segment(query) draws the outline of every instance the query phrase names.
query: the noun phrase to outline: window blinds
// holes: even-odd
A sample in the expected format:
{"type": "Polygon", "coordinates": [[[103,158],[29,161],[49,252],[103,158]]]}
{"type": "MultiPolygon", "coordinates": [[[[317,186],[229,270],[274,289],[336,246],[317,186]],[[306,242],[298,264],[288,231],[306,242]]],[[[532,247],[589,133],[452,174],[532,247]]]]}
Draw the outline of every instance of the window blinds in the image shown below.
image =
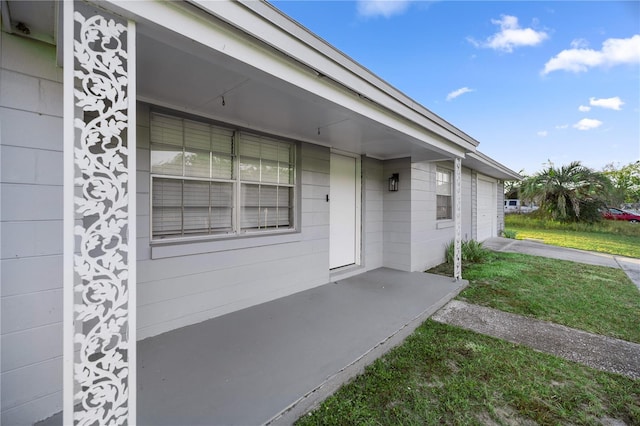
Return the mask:
{"type": "Polygon", "coordinates": [[[152,233],[154,238],[245,232],[294,227],[295,147],[293,143],[247,133],[237,133],[232,130],[202,122],[156,113],[151,114],[152,233]]]}

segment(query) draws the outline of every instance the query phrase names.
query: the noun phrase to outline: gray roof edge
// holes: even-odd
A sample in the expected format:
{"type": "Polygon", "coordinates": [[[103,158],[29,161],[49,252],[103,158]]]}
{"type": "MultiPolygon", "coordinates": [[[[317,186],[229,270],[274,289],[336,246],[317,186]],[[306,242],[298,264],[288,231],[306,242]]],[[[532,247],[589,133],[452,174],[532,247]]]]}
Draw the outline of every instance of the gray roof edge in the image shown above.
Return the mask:
{"type": "Polygon", "coordinates": [[[500,174],[505,175],[510,177],[510,179],[502,179],[505,180],[522,180],[523,178],[520,174],[510,169],[497,161],[486,155],[476,150],[475,152],[471,152],[467,154],[468,158],[477,160],[486,165],[489,166],[499,172],[500,174]]]}
{"type": "MultiPolygon", "coordinates": [[[[300,41],[310,48],[316,51],[375,88],[450,132],[476,148],[480,142],[475,139],[394,87],[311,31],[298,22],[288,16],[274,6],[263,0],[258,1],[252,0],[238,0],[238,3],[300,41]]],[[[340,82],[336,77],[335,81],[340,82]]]]}

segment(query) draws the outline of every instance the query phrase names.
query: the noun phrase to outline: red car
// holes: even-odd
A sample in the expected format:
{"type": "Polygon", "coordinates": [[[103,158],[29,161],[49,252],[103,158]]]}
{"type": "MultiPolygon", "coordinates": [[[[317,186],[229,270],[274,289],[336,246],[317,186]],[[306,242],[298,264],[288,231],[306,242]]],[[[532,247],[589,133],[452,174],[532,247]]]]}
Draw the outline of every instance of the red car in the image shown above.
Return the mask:
{"type": "Polygon", "coordinates": [[[630,212],[615,208],[608,208],[602,212],[605,219],[616,220],[621,220],[628,221],[632,223],[636,223],[640,222],[640,215],[635,214],[630,212]]]}

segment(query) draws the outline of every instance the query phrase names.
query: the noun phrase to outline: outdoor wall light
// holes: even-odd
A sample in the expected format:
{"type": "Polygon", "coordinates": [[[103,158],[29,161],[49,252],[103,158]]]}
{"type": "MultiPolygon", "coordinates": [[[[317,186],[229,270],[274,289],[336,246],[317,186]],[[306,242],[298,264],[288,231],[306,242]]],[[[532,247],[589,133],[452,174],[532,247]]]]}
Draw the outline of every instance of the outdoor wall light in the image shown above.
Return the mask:
{"type": "Polygon", "coordinates": [[[399,175],[398,173],[394,173],[388,180],[388,184],[389,184],[388,190],[392,192],[398,191],[399,187],[399,175]]]}

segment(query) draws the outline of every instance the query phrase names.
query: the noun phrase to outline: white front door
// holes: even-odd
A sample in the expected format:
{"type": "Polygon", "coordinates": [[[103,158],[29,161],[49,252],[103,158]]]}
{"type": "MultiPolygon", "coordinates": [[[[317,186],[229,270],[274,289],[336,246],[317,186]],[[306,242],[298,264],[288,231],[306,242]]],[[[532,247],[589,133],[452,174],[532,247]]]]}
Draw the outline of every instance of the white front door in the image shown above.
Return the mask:
{"type": "Polygon", "coordinates": [[[359,197],[360,191],[359,158],[335,153],[331,153],[330,164],[330,269],[336,268],[359,263],[359,241],[360,237],[359,226],[360,202],[359,197]]]}

